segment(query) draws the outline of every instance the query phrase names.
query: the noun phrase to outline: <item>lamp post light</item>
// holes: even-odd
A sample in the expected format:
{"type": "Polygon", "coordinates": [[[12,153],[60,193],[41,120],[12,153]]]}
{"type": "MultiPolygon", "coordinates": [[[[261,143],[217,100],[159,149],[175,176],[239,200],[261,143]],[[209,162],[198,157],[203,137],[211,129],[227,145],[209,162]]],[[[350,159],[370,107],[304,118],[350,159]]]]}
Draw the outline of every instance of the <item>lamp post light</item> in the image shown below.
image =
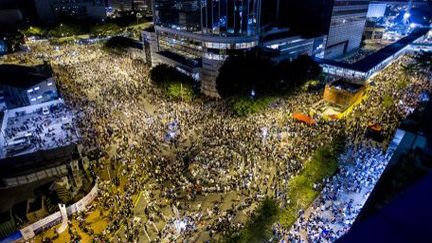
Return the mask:
{"type": "Polygon", "coordinates": [[[141,13],[138,13],[134,16],[136,16],[136,20],[137,22],[136,23],[138,24],[138,20],[142,18],[143,17],[141,13]]]}

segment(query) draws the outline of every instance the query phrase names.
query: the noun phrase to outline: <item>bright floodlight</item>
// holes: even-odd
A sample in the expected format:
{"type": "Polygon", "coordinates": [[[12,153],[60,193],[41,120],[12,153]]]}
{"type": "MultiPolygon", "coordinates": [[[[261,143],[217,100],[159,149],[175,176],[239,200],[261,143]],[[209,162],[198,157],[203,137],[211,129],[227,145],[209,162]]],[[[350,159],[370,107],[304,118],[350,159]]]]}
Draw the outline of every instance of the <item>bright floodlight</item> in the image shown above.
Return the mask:
{"type": "Polygon", "coordinates": [[[409,18],[410,17],[410,13],[408,12],[406,12],[403,17],[405,20],[409,18]]]}

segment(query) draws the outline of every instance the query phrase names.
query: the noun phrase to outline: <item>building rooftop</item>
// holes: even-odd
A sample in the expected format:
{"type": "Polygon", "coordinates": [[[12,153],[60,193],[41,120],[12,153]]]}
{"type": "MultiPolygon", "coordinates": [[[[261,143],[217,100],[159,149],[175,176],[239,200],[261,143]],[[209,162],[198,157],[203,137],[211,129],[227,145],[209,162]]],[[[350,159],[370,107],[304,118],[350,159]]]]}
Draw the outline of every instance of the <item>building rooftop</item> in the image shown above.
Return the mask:
{"type": "Polygon", "coordinates": [[[328,84],[332,87],[338,89],[343,90],[354,93],[358,91],[365,86],[348,82],[347,82],[344,80],[338,80],[328,84]]]}
{"type": "Polygon", "coordinates": [[[420,37],[426,34],[430,30],[427,28],[417,28],[409,35],[405,37],[394,43],[387,46],[359,61],[353,64],[354,69],[365,72],[369,71],[371,69],[386,59],[413,42],[420,37]]]}
{"type": "Polygon", "coordinates": [[[46,102],[41,104],[17,108],[16,109],[6,110],[2,121],[0,141],[0,159],[12,157],[36,152],[42,150],[48,150],[69,145],[78,141],[78,134],[72,122],[73,115],[60,98],[54,101],[46,102]]]}
{"type": "Polygon", "coordinates": [[[352,64],[345,63],[332,60],[316,58],[315,59],[318,63],[323,64],[327,64],[357,71],[362,72],[367,72],[382,62],[410,44],[417,39],[426,34],[429,30],[429,28],[418,28],[414,30],[407,36],[394,43],[393,43],[366,57],[352,64]]]}

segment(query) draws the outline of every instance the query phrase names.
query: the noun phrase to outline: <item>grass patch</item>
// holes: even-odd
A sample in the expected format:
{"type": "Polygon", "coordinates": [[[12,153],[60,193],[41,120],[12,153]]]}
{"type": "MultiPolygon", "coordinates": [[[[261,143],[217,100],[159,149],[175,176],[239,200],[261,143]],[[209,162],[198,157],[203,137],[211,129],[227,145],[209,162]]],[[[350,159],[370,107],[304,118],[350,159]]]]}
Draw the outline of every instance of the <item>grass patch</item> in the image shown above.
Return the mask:
{"type": "Polygon", "coordinates": [[[338,167],[338,156],[343,151],[345,144],[345,139],[341,136],[335,139],[331,144],[322,147],[316,150],[310,161],[307,162],[304,169],[299,174],[289,181],[288,186],[288,198],[290,201],[286,208],[282,212],[280,216],[281,224],[286,227],[290,227],[297,219],[299,210],[307,208],[319,194],[319,192],[313,189],[313,184],[322,182],[323,179],[332,176],[336,171],[338,167]]]}
{"type": "Polygon", "coordinates": [[[238,243],[242,242],[247,243],[260,242],[264,242],[271,236],[272,232],[272,225],[277,219],[280,212],[277,202],[267,197],[261,204],[243,230],[239,232],[233,232],[224,240],[227,242],[238,243]]]}
{"type": "Polygon", "coordinates": [[[266,108],[277,99],[277,97],[269,96],[265,97],[259,98],[256,99],[252,99],[247,97],[237,97],[231,98],[230,102],[233,110],[236,115],[241,116],[246,116],[252,114],[257,113],[265,109],[266,108]]]}

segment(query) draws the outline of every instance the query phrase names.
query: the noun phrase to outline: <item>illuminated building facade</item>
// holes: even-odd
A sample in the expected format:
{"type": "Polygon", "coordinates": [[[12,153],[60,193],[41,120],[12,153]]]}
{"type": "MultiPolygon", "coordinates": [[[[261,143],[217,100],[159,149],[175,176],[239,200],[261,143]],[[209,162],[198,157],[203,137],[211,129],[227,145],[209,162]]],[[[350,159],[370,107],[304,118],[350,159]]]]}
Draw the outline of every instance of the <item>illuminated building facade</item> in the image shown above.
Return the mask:
{"type": "Polygon", "coordinates": [[[249,50],[258,46],[259,34],[261,0],[249,0],[245,1],[231,0],[189,0],[185,1],[173,0],[154,0],[153,10],[155,27],[153,32],[144,32],[144,46],[152,47],[145,52],[152,53],[150,59],[153,66],[159,63],[165,63],[175,66],[181,71],[188,74],[197,80],[201,80],[201,91],[210,96],[217,96],[215,81],[219,69],[229,52],[249,50]]]}
{"type": "Polygon", "coordinates": [[[359,48],[360,46],[365,25],[367,12],[368,12],[369,0],[334,0],[334,4],[330,24],[325,54],[325,58],[332,59],[340,57],[359,48]]]}
{"type": "Polygon", "coordinates": [[[385,3],[371,3],[369,6],[367,14],[368,19],[369,18],[379,18],[384,17],[385,13],[387,9],[387,4],[385,3]]]}
{"type": "MultiPolygon", "coordinates": [[[[154,28],[143,32],[143,42],[147,61],[153,66],[162,63],[174,66],[180,71],[201,82],[201,91],[208,96],[217,97],[216,82],[218,71],[229,54],[242,52],[256,48],[264,49],[264,53],[275,62],[295,58],[299,55],[311,55],[323,58],[327,32],[322,31],[308,35],[304,33],[297,33],[289,28],[284,27],[285,21],[279,19],[286,15],[287,6],[283,5],[282,1],[270,0],[154,0],[153,10],[154,16],[154,28]]],[[[330,6],[327,15],[329,20],[331,11],[330,6]]],[[[326,27],[319,26],[320,30],[326,27]]]]}

